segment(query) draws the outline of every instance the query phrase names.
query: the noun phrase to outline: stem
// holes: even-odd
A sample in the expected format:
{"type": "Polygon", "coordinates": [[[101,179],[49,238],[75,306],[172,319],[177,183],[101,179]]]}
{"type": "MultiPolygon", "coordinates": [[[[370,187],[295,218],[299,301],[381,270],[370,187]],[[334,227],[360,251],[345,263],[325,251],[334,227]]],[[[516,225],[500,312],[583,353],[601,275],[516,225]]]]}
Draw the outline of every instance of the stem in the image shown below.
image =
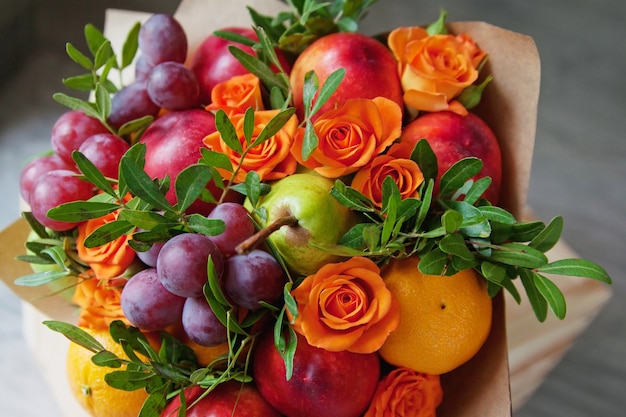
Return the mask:
{"type": "Polygon", "coordinates": [[[246,254],[252,250],[273,233],[278,230],[283,226],[296,226],[299,220],[293,215],[288,215],[286,216],[280,217],[275,220],[244,241],[237,245],[235,249],[238,254],[246,254]]]}

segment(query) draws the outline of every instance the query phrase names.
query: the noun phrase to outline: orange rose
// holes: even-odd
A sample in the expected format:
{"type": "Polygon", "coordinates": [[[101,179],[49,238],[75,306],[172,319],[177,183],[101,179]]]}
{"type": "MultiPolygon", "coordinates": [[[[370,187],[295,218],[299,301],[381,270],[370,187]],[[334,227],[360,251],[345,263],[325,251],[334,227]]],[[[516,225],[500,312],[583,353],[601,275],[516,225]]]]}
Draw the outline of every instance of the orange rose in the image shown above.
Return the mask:
{"type": "MultiPolygon", "coordinates": [[[[229,116],[235,128],[244,152],[247,152],[241,162],[241,154],[229,148],[223,140],[218,130],[204,138],[204,143],[208,148],[227,156],[235,169],[241,163],[240,168],[236,174],[235,182],[243,183],[248,172],[255,170],[261,180],[277,180],[294,173],[298,164],[290,152],[298,123],[296,116],[291,117],[283,127],[274,135],[260,145],[247,149],[244,133],[244,114],[239,113],[229,116]]],[[[254,128],[252,136],[252,143],[257,138],[261,131],[274,116],[279,113],[279,109],[254,112],[254,128]]],[[[230,177],[231,173],[220,168],[221,175],[226,178],[230,177]]]]}
{"type": "Polygon", "coordinates": [[[378,350],[391,332],[397,328],[400,318],[400,311],[398,305],[381,278],[378,266],[370,259],[363,257],[354,257],[344,262],[327,264],[316,273],[307,277],[291,292],[298,304],[298,315],[293,324],[294,329],[305,337],[309,344],[331,351],[348,351],[358,353],[371,353],[378,350]]]}
{"type": "Polygon", "coordinates": [[[364,416],[365,417],[407,416],[414,417],[436,417],[436,409],[442,401],[443,395],[439,376],[420,373],[406,368],[397,368],[391,372],[379,383],[370,406],[364,416]]]}
{"type": "Polygon", "coordinates": [[[94,272],[98,279],[107,280],[118,277],[135,261],[136,252],[128,245],[131,235],[124,235],[104,245],[92,248],[88,248],[84,246],[84,240],[94,231],[101,226],[117,219],[119,210],[99,218],[88,220],[79,224],[76,245],[77,252],[80,259],[87,263],[94,272]]]}
{"type": "Polygon", "coordinates": [[[397,145],[393,145],[387,154],[378,156],[366,167],[358,171],[352,181],[351,186],[366,196],[379,208],[382,206],[382,190],[383,182],[389,175],[394,181],[398,187],[402,199],[418,196],[417,191],[418,187],[423,183],[424,179],[423,175],[417,163],[410,159],[397,157],[393,151],[397,145]]]}
{"type": "Polygon", "coordinates": [[[211,92],[211,104],[205,107],[207,111],[216,111],[220,109],[224,110],[228,115],[235,113],[243,113],[250,107],[255,110],[264,110],[259,78],[252,74],[244,74],[246,75],[235,76],[230,79],[215,85],[211,92]]]}
{"type": "Polygon", "coordinates": [[[80,314],[78,322],[79,326],[100,330],[108,330],[110,323],[116,320],[121,320],[128,324],[130,324],[122,312],[121,303],[122,287],[111,286],[106,282],[94,278],[83,280],[77,285],[73,300],[80,308],[80,314]]]}
{"type": "Polygon", "coordinates": [[[292,153],[299,163],[323,176],[330,178],[337,178],[354,172],[366,165],[376,156],[381,153],[400,136],[402,120],[402,109],[394,102],[381,96],[373,99],[355,99],[347,100],[343,106],[323,113],[314,121],[314,128],[319,140],[318,146],[306,161],[302,159],[302,151],[304,135],[304,129],[299,130],[295,139],[292,153]]]}
{"type": "Polygon", "coordinates": [[[399,63],[399,73],[404,92],[404,100],[406,105],[419,111],[437,111],[450,110],[464,115],[468,111],[457,101],[453,100],[467,87],[474,83],[478,77],[478,69],[486,54],[476,44],[471,37],[465,34],[457,35],[435,35],[429,36],[425,29],[420,27],[404,27],[393,30],[389,35],[388,44],[399,63]]]}

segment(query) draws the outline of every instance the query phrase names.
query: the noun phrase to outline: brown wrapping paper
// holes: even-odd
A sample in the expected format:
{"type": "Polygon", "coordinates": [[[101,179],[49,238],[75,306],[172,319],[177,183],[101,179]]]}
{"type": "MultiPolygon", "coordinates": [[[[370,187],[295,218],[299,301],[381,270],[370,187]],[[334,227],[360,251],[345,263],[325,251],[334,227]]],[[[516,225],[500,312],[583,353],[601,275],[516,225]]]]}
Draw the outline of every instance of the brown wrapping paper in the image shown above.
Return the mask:
{"type": "MultiPolygon", "coordinates": [[[[532,38],[480,22],[457,22],[449,24],[452,32],[468,32],[491,57],[485,70],[493,74],[494,80],[486,90],[478,112],[493,129],[501,144],[504,164],[502,205],[519,217],[524,211],[529,181],[535,133],[540,75],[539,58],[532,38]]],[[[439,411],[439,417],[509,417],[512,409],[504,298],[500,295],[495,299],[494,322],[490,336],[483,348],[470,362],[442,377],[444,388],[444,402],[439,411]]],[[[15,256],[24,253],[24,242],[29,230],[27,224],[21,219],[1,233],[0,274],[3,281],[25,302],[28,319],[39,321],[25,325],[28,339],[47,340],[49,330],[39,323],[42,319],[52,318],[71,322],[75,321],[75,308],[59,297],[45,297],[48,289],[19,287],[13,284],[14,279],[31,272],[29,265],[16,261],[15,256]]],[[[250,21],[245,6],[251,6],[262,13],[271,14],[286,6],[274,0],[183,0],[175,15],[187,32],[191,53],[208,34],[221,27],[249,25],[250,21]]],[[[138,21],[145,21],[149,14],[120,10],[107,10],[104,32],[118,51],[131,25],[138,21]]],[[[40,365],[47,367],[49,381],[57,376],[59,381],[64,381],[62,361],[54,361],[55,357],[64,359],[64,344],[55,339],[58,351],[41,352],[40,365]]],[[[70,405],[68,412],[67,398],[59,398],[59,402],[68,416],[76,417],[77,410],[70,405]]],[[[535,319],[528,307],[520,317],[535,319]]],[[[538,386],[539,380],[530,381],[526,392],[538,386]]],[[[55,395],[63,397],[70,394],[62,391],[55,395]]],[[[126,80],[133,76],[130,70],[125,75],[126,80]]]]}

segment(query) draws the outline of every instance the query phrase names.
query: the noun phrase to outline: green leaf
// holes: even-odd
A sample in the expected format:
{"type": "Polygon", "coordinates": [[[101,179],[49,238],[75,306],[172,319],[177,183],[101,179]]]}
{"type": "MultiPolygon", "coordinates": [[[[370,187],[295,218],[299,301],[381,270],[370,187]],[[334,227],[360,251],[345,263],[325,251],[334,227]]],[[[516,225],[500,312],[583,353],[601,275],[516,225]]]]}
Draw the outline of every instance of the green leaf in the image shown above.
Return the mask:
{"type": "Polygon", "coordinates": [[[94,66],[92,60],[85,55],[76,48],[69,42],[66,45],[66,52],[69,58],[76,63],[85,69],[91,71],[94,66]]]}
{"type": "Polygon", "coordinates": [[[447,233],[455,233],[461,226],[463,222],[463,218],[461,214],[457,211],[453,210],[446,210],[441,217],[441,222],[444,229],[447,233]]]}
{"type": "Polygon", "coordinates": [[[122,366],[122,361],[115,354],[111,352],[106,350],[102,350],[91,357],[91,361],[96,365],[100,366],[104,366],[114,368],[118,368],[122,366]]]}
{"type": "Polygon", "coordinates": [[[84,35],[89,49],[92,55],[96,55],[98,50],[107,40],[104,35],[97,27],[92,24],[87,24],[84,28],[84,35]]]}
{"type": "Polygon", "coordinates": [[[62,80],[63,84],[69,88],[80,91],[92,91],[95,87],[93,74],[89,73],[89,74],[78,75],[65,78],[62,80]]]}
{"type": "Polygon", "coordinates": [[[517,222],[511,226],[511,232],[508,238],[511,240],[518,242],[525,242],[529,241],[533,239],[540,233],[544,230],[546,226],[543,222],[539,221],[533,221],[529,222],[517,222]]]}
{"type": "Polygon", "coordinates": [[[54,220],[69,222],[79,222],[91,219],[99,218],[115,211],[121,207],[117,204],[113,203],[107,203],[84,201],[73,201],[75,202],[65,203],[51,209],[47,212],[47,216],[54,220]]]}
{"type": "Polygon", "coordinates": [[[246,111],[244,115],[244,119],[243,130],[245,139],[248,146],[252,142],[252,138],[254,130],[255,124],[254,109],[250,106],[246,111]]]}
{"type": "Polygon", "coordinates": [[[337,89],[345,76],[345,68],[339,68],[331,73],[327,78],[324,83],[319,90],[317,97],[310,112],[309,117],[317,113],[321,108],[330,98],[337,89]]]}
{"type": "Polygon", "coordinates": [[[99,169],[83,154],[76,150],[72,152],[72,157],[77,166],[87,180],[93,184],[99,189],[112,196],[116,196],[112,186],[106,179],[99,169]]]}
{"type": "MultiPolygon", "coordinates": [[[[165,389],[160,389],[162,390],[151,391],[146,399],[143,404],[139,414],[137,417],[156,417],[160,415],[162,411],[166,406],[168,401],[165,389]]],[[[180,408],[183,410],[185,408],[180,408]]]]}
{"type": "Polygon", "coordinates": [[[482,238],[486,238],[490,236],[491,232],[491,226],[487,219],[478,208],[463,201],[452,201],[448,203],[449,207],[459,212],[464,219],[460,228],[462,233],[467,236],[482,238]]]}
{"type": "Polygon", "coordinates": [[[232,163],[229,158],[225,154],[211,150],[206,148],[202,148],[201,151],[202,158],[199,162],[210,166],[223,169],[233,173],[233,167],[232,163]]]}
{"type": "Polygon", "coordinates": [[[442,9],[438,18],[436,21],[427,26],[426,30],[429,35],[447,34],[448,32],[445,22],[445,20],[447,17],[447,12],[442,9]]]}
{"type": "Polygon", "coordinates": [[[208,236],[215,236],[223,233],[225,229],[225,225],[223,221],[219,219],[210,219],[205,216],[195,213],[188,216],[187,220],[189,228],[191,231],[202,234],[208,236]]]}
{"type": "Polygon", "coordinates": [[[14,282],[15,285],[25,286],[32,287],[38,286],[45,285],[70,275],[68,271],[55,271],[49,270],[47,271],[41,272],[28,275],[17,278],[14,282]]]}
{"type": "Polygon", "coordinates": [[[173,211],[173,208],[159,188],[148,176],[136,162],[125,155],[121,160],[120,165],[120,170],[125,182],[132,194],[136,195],[157,208],[166,211],[173,211]]]}
{"type": "Polygon", "coordinates": [[[557,216],[538,234],[529,242],[529,246],[537,249],[543,252],[546,252],[554,247],[559,240],[563,229],[563,217],[557,216]]]}
{"type": "MultiPolygon", "coordinates": [[[[386,216],[384,217],[383,226],[380,237],[382,246],[388,243],[392,235],[393,230],[395,226],[396,219],[397,213],[397,200],[393,198],[389,198],[386,209],[386,216]]],[[[391,179],[388,176],[387,179],[391,179]]],[[[393,180],[390,181],[393,182],[393,180]]]]}
{"type": "Polygon", "coordinates": [[[181,224],[179,222],[152,211],[138,210],[124,209],[119,212],[118,220],[123,220],[138,228],[146,230],[151,230],[160,227],[174,227],[181,224]]]}
{"type": "Polygon", "coordinates": [[[122,69],[127,67],[131,65],[136,54],[138,49],[138,36],[141,26],[141,25],[138,21],[131,29],[128,33],[123,45],[122,49],[121,64],[122,69]]]}
{"type": "Polygon", "coordinates": [[[439,243],[439,247],[441,251],[447,254],[457,256],[462,259],[468,261],[473,261],[474,257],[473,253],[469,250],[462,235],[456,233],[446,235],[439,243]]]}
{"type": "Polygon", "coordinates": [[[255,56],[246,52],[231,44],[228,48],[231,53],[246,69],[259,78],[264,85],[269,89],[276,87],[278,88],[286,94],[288,92],[289,86],[284,80],[284,79],[275,73],[270,66],[263,62],[255,56]]]}
{"type": "Polygon", "coordinates": [[[261,194],[261,184],[259,174],[255,171],[249,171],[246,176],[245,183],[246,195],[253,207],[256,207],[259,201],[261,194]]]}
{"type": "Polygon", "coordinates": [[[488,177],[482,177],[473,182],[470,187],[467,191],[463,201],[471,204],[475,204],[484,193],[492,184],[492,178],[488,177]]]}
{"type": "Polygon", "coordinates": [[[153,116],[148,115],[137,119],[132,120],[123,124],[118,130],[118,136],[123,137],[134,133],[136,134],[134,138],[132,143],[136,143],[141,136],[141,135],[145,130],[154,120],[153,116]]]}
{"type": "Polygon", "coordinates": [[[546,300],[557,318],[564,319],[566,314],[566,302],[563,294],[557,286],[552,281],[538,273],[533,273],[533,280],[536,287],[539,292],[546,300]]]}
{"type": "Polygon", "coordinates": [[[415,222],[414,229],[412,229],[416,231],[421,228],[423,223],[427,217],[429,213],[432,202],[434,186],[434,179],[430,178],[427,182],[427,185],[421,197],[422,204],[420,205],[415,222]]]}
{"type": "Polygon", "coordinates": [[[303,101],[304,105],[305,117],[308,122],[312,113],[313,101],[317,92],[319,86],[318,82],[318,78],[315,72],[312,70],[306,73],[304,78],[303,89],[303,101]]]}
{"type": "Polygon", "coordinates": [[[480,159],[472,157],[468,157],[462,159],[451,166],[442,176],[440,180],[440,196],[444,197],[452,194],[466,182],[467,180],[476,175],[481,171],[483,165],[480,159]]]}
{"type": "Polygon", "coordinates": [[[71,341],[95,353],[105,350],[103,345],[85,331],[74,325],[65,322],[50,320],[43,322],[48,328],[62,334],[71,341]]]}
{"type": "Polygon", "coordinates": [[[510,213],[504,209],[496,206],[481,206],[477,209],[482,215],[490,221],[493,221],[506,224],[514,224],[516,220],[514,216],[510,213]]]}
{"type": "Polygon", "coordinates": [[[226,144],[229,148],[233,150],[239,154],[243,153],[243,148],[239,139],[235,128],[231,121],[225,112],[220,108],[215,115],[215,121],[216,127],[220,134],[222,139],[226,144]]]}
{"type": "Polygon", "coordinates": [[[364,234],[364,228],[369,227],[376,227],[370,223],[359,223],[354,226],[339,239],[338,244],[344,246],[354,249],[361,249],[365,245],[364,234]]]}
{"type": "Polygon", "coordinates": [[[178,175],[175,182],[175,189],[178,207],[178,210],[182,213],[186,211],[200,196],[205,189],[212,176],[211,168],[206,165],[198,164],[194,164],[183,169],[178,175]]]}
{"type": "Polygon", "coordinates": [[[95,92],[96,104],[97,109],[99,113],[99,120],[107,120],[110,114],[111,110],[111,98],[107,90],[101,83],[97,83],[95,92]]]}
{"type": "Polygon", "coordinates": [[[534,273],[524,269],[520,269],[520,278],[532,308],[537,318],[540,322],[544,322],[547,317],[547,311],[548,305],[546,299],[541,294],[537,288],[533,278],[534,273]]]}
{"type": "Polygon", "coordinates": [[[481,274],[489,281],[501,285],[506,277],[506,268],[498,264],[487,261],[483,261],[480,266],[481,274]]]}
{"type": "Polygon", "coordinates": [[[309,118],[305,123],[305,128],[301,154],[304,161],[309,160],[308,159],[318,146],[319,139],[315,130],[313,122],[311,122],[309,118]]]}
{"type": "Polygon", "coordinates": [[[410,159],[417,163],[424,177],[424,182],[427,183],[431,179],[437,179],[438,167],[437,158],[430,145],[426,139],[420,139],[416,144],[411,154],[410,159]]]}
{"type": "Polygon", "coordinates": [[[122,236],[128,234],[134,230],[134,226],[123,220],[116,220],[104,224],[92,232],[84,241],[85,248],[94,248],[113,241],[122,236]]]}
{"type": "Polygon", "coordinates": [[[154,378],[154,374],[151,374],[140,371],[134,371],[124,370],[122,371],[114,371],[106,374],[104,378],[108,385],[119,390],[130,391],[141,389],[146,387],[152,378],[154,378]]]}
{"type": "Polygon", "coordinates": [[[83,100],[69,96],[63,93],[55,93],[52,98],[59,103],[73,110],[80,110],[84,112],[87,116],[98,119],[101,117],[99,113],[92,104],[83,100]]]}
{"type": "Polygon", "coordinates": [[[418,268],[421,273],[431,275],[441,275],[445,270],[448,264],[449,259],[449,255],[444,252],[440,249],[435,249],[430,251],[421,257],[420,261],[418,264],[418,268]]]}
{"type": "Polygon", "coordinates": [[[382,232],[379,226],[371,224],[366,224],[362,229],[363,240],[364,240],[366,247],[372,251],[376,249],[379,245],[382,239],[381,236],[382,232]]]}
{"type": "Polygon", "coordinates": [[[254,147],[259,145],[269,139],[274,135],[279,132],[286,123],[292,118],[296,111],[295,107],[291,107],[281,111],[272,118],[263,128],[257,137],[254,141],[251,146],[254,147]]]}
{"type": "Polygon", "coordinates": [[[215,268],[214,263],[211,257],[209,257],[207,264],[208,285],[212,295],[221,305],[230,307],[232,305],[230,303],[223,293],[221,287],[220,280],[218,276],[215,268]]]}
{"type": "Polygon", "coordinates": [[[504,243],[493,249],[490,259],[493,261],[500,262],[505,264],[527,268],[540,268],[548,263],[547,257],[544,253],[526,245],[519,243],[504,243]]]}
{"type": "Polygon", "coordinates": [[[538,268],[538,272],[549,274],[571,276],[588,278],[598,280],[609,284],[613,283],[607,271],[595,263],[585,259],[574,259],[564,259],[551,262],[548,264],[538,268]]]}
{"type": "Polygon", "coordinates": [[[115,56],[114,52],[111,45],[110,41],[105,40],[100,46],[94,55],[94,69],[100,69],[115,56]]]}
{"type": "Polygon", "coordinates": [[[368,212],[373,213],[375,210],[371,202],[368,198],[356,190],[350,187],[347,187],[341,180],[337,179],[330,192],[333,197],[341,204],[350,209],[362,212],[368,212]]]}
{"type": "Polygon", "coordinates": [[[113,340],[120,344],[124,343],[130,346],[135,351],[153,360],[157,359],[156,353],[147,340],[145,335],[138,329],[131,326],[127,326],[122,320],[114,320],[109,326],[109,331],[113,340]]]}

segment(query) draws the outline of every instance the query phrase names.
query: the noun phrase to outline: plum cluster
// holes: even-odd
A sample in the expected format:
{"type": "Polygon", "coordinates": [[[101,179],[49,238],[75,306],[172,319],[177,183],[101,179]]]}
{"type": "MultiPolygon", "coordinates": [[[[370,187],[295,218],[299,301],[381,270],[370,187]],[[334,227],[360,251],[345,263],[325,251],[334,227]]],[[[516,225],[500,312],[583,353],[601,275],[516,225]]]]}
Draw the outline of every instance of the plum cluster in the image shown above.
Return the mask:
{"type": "Polygon", "coordinates": [[[153,14],[141,27],[138,38],[139,55],[136,62],[134,81],[123,88],[115,94],[112,100],[109,121],[114,127],[118,128],[131,121],[147,116],[157,116],[161,109],[173,111],[192,108],[199,106],[200,88],[196,76],[184,63],[187,57],[188,43],[185,32],[179,22],[169,15],[163,14],[153,14]]]}
{"type": "Polygon", "coordinates": [[[273,304],[280,299],[285,282],[284,272],[278,261],[269,253],[259,248],[239,255],[235,249],[239,243],[254,235],[256,230],[246,208],[239,203],[226,202],[216,206],[209,214],[209,218],[222,220],[226,226],[224,232],[213,237],[195,233],[182,233],[163,243],[153,245],[149,251],[138,253],[138,257],[149,267],[134,275],[123,288],[121,300],[122,308],[126,317],[134,326],[146,330],[158,330],[180,323],[189,339],[203,346],[215,346],[227,341],[228,330],[212,310],[204,294],[204,288],[208,281],[210,267],[220,281],[224,294],[234,306],[251,312],[263,307],[263,303],[273,304]]]}

